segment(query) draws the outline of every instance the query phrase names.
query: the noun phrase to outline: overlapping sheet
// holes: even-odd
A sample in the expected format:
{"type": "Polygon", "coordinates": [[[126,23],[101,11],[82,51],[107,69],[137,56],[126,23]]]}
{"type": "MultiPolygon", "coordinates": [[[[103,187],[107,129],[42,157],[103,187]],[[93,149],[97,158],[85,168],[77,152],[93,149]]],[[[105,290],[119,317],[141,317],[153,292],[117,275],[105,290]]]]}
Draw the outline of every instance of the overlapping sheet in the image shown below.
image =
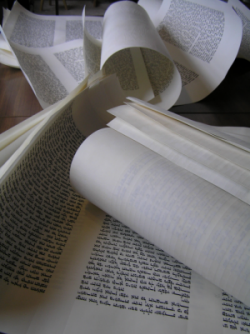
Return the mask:
{"type": "MultiPolygon", "coordinates": [[[[153,1],[143,0],[136,4],[129,1],[113,3],[107,10],[103,18],[93,18],[82,16],[38,16],[27,11],[16,2],[4,25],[4,33],[12,48],[37,48],[36,53],[41,53],[40,48],[49,48],[67,43],[74,40],[82,41],[82,59],[84,63],[81,72],[83,78],[88,74],[93,75],[101,69],[105,75],[116,74],[122,88],[127,96],[135,97],[161,107],[166,110],[176,104],[184,104],[198,101],[210,94],[223,80],[243,44],[242,33],[246,35],[247,27],[242,27],[242,16],[236,0],[232,4],[214,0],[207,2],[203,0],[157,0],[153,1]]],[[[59,79],[61,85],[65,87],[66,94],[75,87],[66,87],[70,81],[67,75],[59,79]]],[[[43,100],[29,77],[26,70],[22,68],[29,80],[39,100],[43,100]]],[[[53,69],[54,64],[46,58],[44,67],[48,66],[53,69]]],[[[72,62],[70,68],[74,66],[75,58],[70,56],[67,62],[72,62]]],[[[243,5],[246,9],[246,17],[250,11],[243,5]]],[[[42,102],[43,107],[49,105],[42,102]]],[[[80,72],[78,68],[73,71],[80,72]]],[[[29,53],[28,50],[21,51],[29,53]]]]}

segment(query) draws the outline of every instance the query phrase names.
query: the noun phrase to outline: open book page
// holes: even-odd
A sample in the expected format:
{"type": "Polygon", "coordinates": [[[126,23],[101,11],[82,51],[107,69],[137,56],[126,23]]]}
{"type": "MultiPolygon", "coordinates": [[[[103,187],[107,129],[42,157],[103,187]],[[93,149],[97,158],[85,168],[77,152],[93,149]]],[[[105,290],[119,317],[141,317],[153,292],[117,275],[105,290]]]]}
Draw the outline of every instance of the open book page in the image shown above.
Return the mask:
{"type": "MultiPolygon", "coordinates": [[[[7,15],[4,15],[3,27],[7,38],[12,42],[29,47],[45,47],[57,45],[69,41],[79,39],[83,40],[83,29],[81,16],[67,16],[41,15],[35,14],[27,10],[16,1],[13,6],[11,11],[7,11],[7,15]]],[[[86,23],[85,27],[92,36],[98,39],[102,39],[102,25],[103,17],[86,16],[86,23]]]]}
{"type": "Polygon", "coordinates": [[[106,75],[115,73],[118,77],[122,88],[127,96],[135,96],[139,98],[155,104],[162,104],[167,109],[174,104],[180,94],[181,86],[180,76],[173,62],[172,62],[165,46],[152,24],[146,12],[139,6],[131,2],[119,2],[110,6],[106,12],[104,17],[103,28],[103,39],[102,44],[94,39],[86,32],[84,37],[85,60],[87,67],[87,74],[93,74],[101,68],[106,75]]]}
{"type": "MultiPolygon", "coordinates": [[[[21,64],[21,68],[30,84],[43,108],[54,103],[64,97],[82,81],[85,76],[83,53],[83,31],[82,20],[80,16],[44,16],[31,13],[16,2],[13,7],[3,28],[5,38],[11,45],[11,50],[21,64]],[[35,74],[37,70],[45,72],[39,80],[35,74]],[[51,92],[51,96],[45,97],[45,93],[46,87],[50,87],[51,92]]],[[[86,17],[86,29],[94,36],[100,39],[102,35],[102,18],[92,17],[86,17]]]]}
{"type": "MultiPolygon", "coordinates": [[[[85,90],[59,110],[57,114],[53,115],[35,135],[20,157],[1,181],[1,208],[0,301],[0,330],[5,333],[22,334],[70,333],[74,334],[99,332],[112,334],[135,332],[139,334],[152,332],[172,334],[174,332],[191,334],[231,333],[230,326],[246,329],[250,320],[249,307],[236,300],[148,241],[77,194],[70,185],[69,172],[71,161],[77,149],[84,139],[89,125],[95,131],[100,125],[100,120],[95,124],[79,124],[82,114],[95,114],[92,120],[87,116],[81,118],[89,121],[97,121],[103,111],[120,101],[111,99],[111,92],[118,83],[108,78],[105,96],[103,92],[104,86],[97,82],[92,87],[85,90]],[[239,306],[242,313],[237,314],[239,306]]],[[[106,154],[99,167],[114,163],[106,154]]]]}
{"type": "Polygon", "coordinates": [[[0,134],[0,179],[9,171],[16,162],[22,155],[24,150],[29,146],[34,137],[40,130],[49,121],[51,116],[59,112],[63,105],[65,105],[70,101],[82,90],[87,87],[87,79],[81,84],[73,91],[62,101],[60,101],[53,105],[43,110],[22,122],[4,132],[5,133],[0,134]]]}
{"type": "Polygon", "coordinates": [[[121,85],[127,93],[127,95],[134,96],[152,103],[163,104],[164,108],[168,109],[170,104],[173,104],[175,99],[179,96],[181,86],[179,73],[171,60],[168,52],[159,35],[153,26],[151,21],[144,10],[139,6],[131,2],[118,2],[109,7],[104,16],[102,56],[101,57],[101,68],[104,68],[105,72],[109,73],[114,71],[120,80],[121,85]],[[132,60],[134,65],[130,67],[130,72],[126,71],[125,63],[129,64],[132,60]],[[136,86],[138,86],[142,92],[136,93],[136,86]],[[155,95],[156,99],[152,99],[155,95]],[[129,85],[132,85],[130,89],[129,85]]]}
{"type": "Polygon", "coordinates": [[[73,40],[78,39],[82,39],[82,25],[80,16],[59,16],[37,15],[25,9],[16,1],[14,4],[12,9],[4,26],[4,31],[8,40],[11,42],[28,47],[49,47],[73,40]]]}
{"type": "MultiPolygon", "coordinates": [[[[27,10],[16,1],[13,6],[11,11],[8,10],[4,16],[3,27],[7,38],[12,42],[29,47],[45,47],[57,45],[69,41],[79,39],[83,40],[83,29],[81,16],[69,16],[65,15],[61,16],[47,15],[41,15],[35,14],[27,10]]],[[[102,39],[102,25],[103,17],[86,16],[86,25],[85,27],[92,36],[98,39],[102,39]]]]}
{"type": "Polygon", "coordinates": [[[104,129],[90,136],[81,146],[74,158],[71,169],[71,181],[76,190],[86,197],[93,203],[128,226],[147,239],[215,284],[247,304],[250,305],[249,262],[249,225],[250,207],[233,196],[167,160],[143,146],[111,129],[104,129]]]}
{"type": "Polygon", "coordinates": [[[84,269],[81,280],[78,284],[77,296],[74,302],[64,333],[78,333],[84,328],[84,333],[96,333],[101,332],[105,334],[118,332],[123,334],[134,332],[141,334],[154,332],[161,333],[188,333],[198,334],[200,329],[204,334],[214,330],[218,334],[223,332],[221,317],[221,291],[172,257],[167,254],[115,219],[107,215],[100,226],[92,223],[91,229],[93,238],[86,240],[86,235],[81,244],[84,250],[84,243],[92,243],[88,262],[84,269]],[[208,294],[207,303],[198,303],[208,294]],[[199,311],[201,304],[203,308],[199,311]]]}
{"type": "Polygon", "coordinates": [[[2,133],[0,135],[0,150],[1,150],[10,144],[20,136],[22,135],[36,125],[41,121],[56,107],[59,102],[58,103],[48,107],[46,109],[42,110],[34,115],[21,122],[2,133]]]}
{"type": "Polygon", "coordinates": [[[237,0],[229,0],[227,4],[231,5],[238,15],[242,21],[243,31],[242,35],[242,39],[238,55],[238,57],[246,59],[250,62],[250,47],[249,43],[250,33],[250,12],[249,8],[244,5],[241,1],[237,0]]]}
{"type": "MultiPolygon", "coordinates": [[[[229,133],[222,130],[221,131],[221,127],[210,126],[210,125],[191,120],[184,117],[173,112],[164,110],[164,109],[157,106],[154,106],[144,101],[134,98],[127,98],[134,102],[133,107],[139,110],[144,113],[148,114],[151,118],[162,121],[162,122],[167,123],[172,119],[177,121],[181,124],[190,125],[189,138],[192,138],[198,131],[193,131],[194,129],[209,135],[211,136],[207,137],[202,138],[207,138],[214,137],[224,141],[232,145],[240,148],[250,153],[250,147],[249,142],[240,138],[233,136],[229,133]],[[168,115],[167,119],[164,115],[168,115]]],[[[212,151],[213,150],[217,151],[217,147],[218,146],[214,145],[210,147],[212,151]]],[[[220,150],[220,154],[224,156],[226,152],[220,150]]],[[[188,127],[184,127],[184,129],[188,130],[188,127]]],[[[177,122],[173,122],[173,124],[177,124],[177,122]]],[[[231,157],[227,155],[228,159],[231,157]]],[[[247,168],[247,165],[244,166],[247,168]]],[[[184,135],[184,133],[181,134],[184,135]]]]}
{"type": "Polygon", "coordinates": [[[182,77],[182,92],[176,104],[183,104],[193,102],[200,100],[209,94],[220,84],[236,57],[240,46],[242,35],[242,25],[234,10],[228,4],[221,1],[216,1],[194,0],[190,1],[184,0],[164,0],[154,19],[155,26],[164,42],[182,77]]]}
{"type": "Polygon", "coordinates": [[[177,4],[176,0],[171,2],[163,1],[154,20],[155,28],[150,19],[142,7],[132,2],[118,2],[110,6],[105,14],[104,22],[103,43],[100,42],[102,31],[100,24],[102,20],[88,18],[84,18],[84,32],[82,21],[79,17],[52,17],[40,16],[30,13],[16,3],[4,26],[4,31],[9,42],[28,47],[38,48],[64,44],[65,41],[80,40],[84,37],[85,69],[83,76],[87,74],[91,75],[102,69],[106,75],[116,73],[127,96],[134,96],[156,105],[161,106],[166,110],[176,103],[180,104],[193,102],[202,99],[214,90],[223,79],[236,56],[241,42],[242,32],[241,20],[230,5],[217,1],[213,1],[208,4],[201,0],[193,2],[183,1],[177,4]],[[169,32],[166,34],[166,24],[169,32]],[[209,25],[213,29],[206,29],[209,25]],[[180,32],[185,30],[185,34],[180,32]]]}
{"type": "MultiPolygon", "coordinates": [[[[36,132],[37,125],[42,122],[46,117],[47,119],[59,111],[62,106],[66,104],[70,101],[88,86],[88,78],[87,78],[80,84],[65,98],[63,100],[56,103],[39,112],[11,128],[0,134],[0,155],[2,155],[2,151],[9,152],[13,149],[16,145],[21,146],[24,140],[19,138],[25,138],[26,132],[34,131],[36,132]],[[11,144],[15,142],[15,144],[11,144]]],[[[2,177],[3,169],[2,167],[0,170],[0,178],[2,177]]],[[[15,157],[11,157],[11,160],[15,161],[15,157]]],[[[5,166],[7,170],[11,166],[5,166]]],[[[4,152],[2,156],[6,156],[4,152]]]]}
{"type": "MultiPolygon", "coordinates": [[[[3,207],[1,211],[1,292],[1,298],[4,302],[1,306],[2,330],[11,333],[27,333],[33,315],[43,304],[43,298],[41,297],[46,290],[72,228],[74,220],[79,210],[75,207],[83,202],[70,191],[67,180],[67,170],[75,150],[84,137],[76,128],[73,132],[72,107],[69,103],[56,121],[47,123],[33,139],[30,146],[29,152],[23,152],[23,159],[9,172],[10,178],[6,175],[1,185],[1,203],[3,207]],[[13,321],[15,317],[14,309],[19,309],[17,320],[13,321]],[[8,211],[16,223],[10,223],[8,211]],[[13,197],[7,205],[9,195],[13,197]],[[17,210],[12,210],[13,204],[17,210]]],[[[37,332],[41,331],[37,327],[37,332]]]]}
{"type": "MultiPolygon", "coordinates": [[[[249,171],[249,149],[247,144],[246,147],[237,147],[238,142],[242,141],[236,138],[234,143],[227,142],[224,138],[214,136],[209,133],[203,132],[199,128],[195,128],[172,118],[164,116],[160,114],[152,112],[152,110],[134,105],[131,108],[122,106],[110,111],[112,114],[116,115],[125,120],[134,124],[137,128],[150,135],[154,138],[163,143],[168,143],[167,134],[168,133],[176,134],[177,137],[173,144],[180,138],[182,138],[184,144],[189,145],[189,142],[215,154],[224,159],[249,171]],[[143,118],[142,114],[146,116],[147,127],[143,126],[143,118]],[[151,122],[153,120],[157,122],[154,126],[155,122],[151,122]],[[138,114],[140,118],[136,118],[138,114]]],[[[190,154],[193,158],[196,154],[198,159],[200,159],[199,154],[194,153],[192,149],[188,150],[186,154],[190,154]]],[[[197,121],[195,125],[199,125],[197,121]]]]}
{"type": "MultiPolygon", "coordinates": [[[[172,122],[176,124],[180,123],[185,124],[191,127],[194,133],[193,129],[204,132],[205,133],[216,138],[231,144],[244,150],[249,152],[250,148],[250,128],[243,127],[227,126],[212,126],[208,125],[195,121],[191,121],[183,116],[177,115],[167,111],[161,115],[167,115],[171,120],[175,120],[178,122],[172,122]]],[[[157,115],[155,118],[150,111],[140,107],[136,104],[127,102],[126,104],[141,111],[148,111],[148,116],[150,113],[150,117],[158,121],[162,120],[167,118],[157,115]]],[[[155,110],[154,108],[149,110],[155,110]]]]}
{"type": "Polygon", "coordinates": [[[18,149],[23,143],[31,133],[32,131],[36,131],[37,127],[40,124],[38,123],[28,130],[26,131],[21,135],[13,141],[8,145],[6,146],[1,150],[0,151],[0,167],[1,167],[5,164],[7,160],[11,158],[11,157],[18,149]]]}
{"type": "MultiPolygon", "coordinates": [[[[28,137],[8,160],[0,169],[0,179],[3,179],[12,169],[15,165],[22,157],[36,137],[50,120],[50,119],[56,115],[71,102],[74,101],[74,111],[72,114],[75,124],[77,124],[79,130],[86,136],[97,130],[106,126],[106,124],[114,117],[105,111],[108,109],[122,104],[125,99],[125,96],[117,83],[117,79],[115,76],[111,76],[100,82],[97,80],[87,87],[88,80],[86,79],[64,99],[56,104],[52,107],[48,108],[41,113],[38,126],[35,129],[34,125],[38,123],[31,124],[34,128],[30,135],[28,137]],[[82,105],[86,106],[83,113],[82,105]]],[[[7,131],[7,135],[2,134],[3,144],[8,139],[13,138],[18,139],[22,134],[28,130],[29,123],[28,119],[22,127],[22,123],[18,124],[15,129],[7,131]],[[18,137],[16,135],[16,130],[17,130],[18,137]]]]}
{"type": "MultiPolygon", "coordinates": [[[[113,101],[109,90],[118,85],[116,81],[112,82],[109,77],[109,84],[105,86],[107,95],[103,95],[103,86],[99,87],[97,83],[91,88],[86,89],[74,99],[66,101],[64,106],[48,119],[43,121],[43,126],[33,136],[29,144],[24,147],[20,155],[1,178],[1,301],[1,319],[3,319],[1,331],[12,332],[3,325],[9,323],[8,312],[9,301],[13,300],[15,306],[11,310],[14,317],[18,301],[23,301],[22,295],[34,296],[33,302],[42,301],[37,295],[44,293],[69,236],[80,209],[83,199],[73,192],[69,184],[69,169],[74,153],[86,136],[76,128],[73,118],[82,113],[87,113],[84,119],[89,121],[88,113],[96,116],[91,119],[96,124],[88,124],[94,131],[105,125],[111,116],[106,113],[106,109],[122,103],[125,95],[121,94],[118,102],[118,91],[113,101]],[[108,116],[99,117],[102,110],[108,116]],[[92,101],[93,92],[98,101],[92,101]],[[11,298],[13,292],[15,295],[14,299],[11,298]],[[10,283],[10,289],[5,289],[10,283]],[[16,223],[11,223],[9,219],[13,220],[16,223]]],[[[22,333],[22,325],[27,320],[25,314],[29,317],[33,311],[29,312],[29,307],[33,308],[33,304],[28,304],[29,296],[21,308],[19,315],[23,315],[15,325],[12,317],[10,322],[14,332],[22,333]],[[25,303],[27,309],[23,308],[25,303]]],[[[61,333],[62,327],[57,333],[61,333]]],[[[37,328],[37,332],[41,329],[37,328]]]]}
{"type": "Polygon", "coordinates": [[[29,48],[12,43],[11,44],[13,50],[16,54],[23,72],[37,97],[43,109],[53,104],[67,96],[70,92],[74,90],[85,77],[84,70],[84,65],[82,41],[80,40],[75,40],[52,47],[44,48],[29,48]]]}
{"type": "MultiPolygon", "coordinates": [[[[6,37],[9,41],[23,46],[32,47],[48,47],[79,39],[83,40],[83,29],[81,16],[53,16],[39,15],[32,13],[24,8],[16,1],[13,6],[12,10],[7,12],[4,16],[3,26],[6,37]]],[[[85,27],[90,34],[91,35],[98,39],[102,39],[102,25],[103,17],[96,17],[88,16],[86,19],[86,23],[85,27]]],[[[2,48],[0,44],[0,49],[2,48]]]]}
{"type": "Polygon", "coordinates": [[[194,174],[215,185],[235,196],[250,205],[250,185],[249,181],[250,172],[224,159],[196,144],[187,141],[175,132],[167,130],[160,125],[152,122],[148,122],[148,119],[137,114],[126,122],[126,117],[117,117],[108,124],[110,127],[149,148],[166,158],[170,161],[194,174]],[[142,117],[141,124],[145,129],[139,129],[136,123],[142,117]]]}

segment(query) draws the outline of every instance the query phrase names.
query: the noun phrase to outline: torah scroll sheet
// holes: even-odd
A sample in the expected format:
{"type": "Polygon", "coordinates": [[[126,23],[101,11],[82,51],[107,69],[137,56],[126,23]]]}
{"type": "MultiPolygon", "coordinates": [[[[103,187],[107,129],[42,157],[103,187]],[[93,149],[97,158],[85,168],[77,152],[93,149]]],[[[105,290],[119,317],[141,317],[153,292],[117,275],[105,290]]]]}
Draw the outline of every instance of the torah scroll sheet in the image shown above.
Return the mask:
{"type": "MultiPolygon", "coordinates": [[[[140,223],[135,217],[132,229],[99,209],[74,191],[70,185],[69,172],[73,157],[79,147],[89,133],[103,126],[111,115],[105,114],[107,109],[121,104],[124,98],[123,93],[118,91],[117,79],[105,78],[106,84],[99,82],[66,100],[47,119],[40,122],[37,129],[18,157],[1,179],[1,230],[0,239],[1,243],[0,312],[0,330],[5,333],[22,334],[58,334],[67,333],[76,334],[83,333],[124,334],[132,333],[143,334],[150,334],[155,331],[159,334],[171,334],[175,331],[179,334],[224,334],[239,333],[247,330],[250,319],[249,307],[203,278],[184,264],[135,232],[140,223]]],[[[101,140],[102,145],[90,150],[91,159],[101,158],[97,169],[92,169],[87,180],[99,191],[98,168],[104,173],[103,181],[107,181],[106,167],[115,169],[114,178],[125,170],[124,186],[129,176],[136,178],[140,172],[144,173],[148,166],[146,159],[133,170],[128,170],[123,162],[116,168],[118,160],[131,152],[130,147],[121,154],[115,154],[114,161],[106,151],[117,144],[118,151],[126,139],[124,135],[121,143],[117,141],[117,136],[113,137],[109,146],[104,135],[101,140]]],[[[141,160],[136,142],[130,141],[136,164],[141,160]]],[[[171,191],[174,185],[171,183],[166,186],[162,183],[162,174],[154,174],[162,186],[162,190],[171,191]]],[[[104,199],[115,189],[108,180],[104,199]]],[[[198,234],[197,222],[193,218],[191,228],[198,234]]],[[[144,222],[142,229],[157,238],[157,233],[151,233],[144,222]]],[[[149,176],[143,186],[145,190],[153,175],[149,172],[149,176]]],[[[150,213],[151,201],[149,206],[145,205],[141,208],[150,213]]],[[[205,265],[210,265],[201,253],[200,258],[205,265]]],[[[229,225],[237,229],[242,227],[241,223],[229,225]]],[[[185,243],[181,242],[181,246],[176,248],[185,251],[185,243]]],[[[183,207],[186,203],[182,200],[182,205],[178,208],[181,215],[183,207]]],[[[206,204],[206,197],[202,199],[199,192],[198,199],[206,204]]],[[[174,210],[178,195],[172,199],[174,210]]],[[[195,178],[191,177],[182,181],[193,182],[195,178]]],[[[142,195],[150,201],[149,192],[142,195]]],[[[151,215],[157,214],[158,210],[152,210],[151,215]]],[[[153,158],[156,154],[151,151],[149,155],[153,158]]],[[[242,285],[236,280],[236,287],[242,285]]],[[[196,252],[193,259],[200,256],[196,252]]],[[[241,265],[234,261],[235,267],[241,265]]],[[[212,236],[217,236],[215,229],[212,236]]],[[[170,172],[178,172],[176,168],[170,172]]],[[[162,200],[160,192],[158,200],[162,200]]],[[[208,201],[213,199],[212,193],[208,201]]],[[[159,157],[158,163],[164,158],[159,157]]],[[[139,195],[139,190],[133,193],[139,195]]],[[[180,194],[185,197],[187,193],[180,194]]]]}
{"type": "MultiPolygon", "coordinates": [[[[241,43],[242,35],[242,25],[239,18],[231,6],[221,1],[189,0],[164,0],[160,7],[157,0],[156,2],[159,11],[153,16],[153,22],[157,30],[165,44],[179,71],[182,79],[182,92],[176,104],[184,104],[198,101],[205,97],[210,93],[221,83],[237,55],[241,43]]],[[[143,6],[144,1],[140,2],[143,6]]],[[[148,5],[144,8],[148,9],[148,5]]]]}
{"type": "Polygon", "coordinates": [[[88,73],[92,74],[101,68],[105,75],[115,74],[118,76],[120,84],[126,95],[140,98],[153,104],[162,105],[165,109],[169,109],[178,99],[181,89],[181,82],[179,73],[158,33],[155,29],[149,17],[144,9],[136,4],[127,1],[125,2],[118,2],[110,6],[105,14],[103,22],[103,35],[102,44],[95,40],[86,33],[84,33],[84,37],[85,61],[88,67],[88,73]]]}
{"type": "Polygon", "coordinates": [[[83,81],[84,77],[84,70],[83,49],[81,39],[46,48],[36,48],[26,47],[11,43],[12,48],[19,61],[20,66],[29,83],[37,97],[43,109],[63,99],[83,81]]]}
{"type": "MultiPolygon", "coordinates": [[[[8,16],[4,25],[3,32],[5,39],[10,45],[10,49],[17,59],[22,70],[43,108],[51,105],[62,99],[74,89],[85,77],[83,51],[83,30],[81,16],[47,16],[34,14],[28,11],[19,4],[16,1],[8,16]]],[[[86,29],[97,39],[101,39],[102,35],[102,18],[92,17],[86,18],[86,29]]]]}
{"type": "Polygon", "coordinates": [[[182,262],[213,283],[247,304],[250,305],[249,246],[250,235],[249,228],[250,206],[223,190],[164,158],[145,147],[111,129],[102,129],[86,139],[79,149],[73,160],[71,171],[71,181],[76,190],[93,203],[131,228],[144,237],[182,262]],[[122,150],[123,156],[117,153],[122,150]],[[107,162],[100,163],[105,158],[107,162]]]}

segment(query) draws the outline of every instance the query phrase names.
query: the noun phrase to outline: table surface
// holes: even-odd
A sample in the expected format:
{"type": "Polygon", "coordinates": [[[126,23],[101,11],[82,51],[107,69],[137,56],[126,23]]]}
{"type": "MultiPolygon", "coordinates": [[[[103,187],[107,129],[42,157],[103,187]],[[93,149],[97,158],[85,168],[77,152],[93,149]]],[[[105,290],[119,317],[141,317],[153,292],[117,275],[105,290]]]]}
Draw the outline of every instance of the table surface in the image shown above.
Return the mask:
{"type": "Polygon", "coordinates": [[[24,120],[40,111],[42,109],[35,95],[23,74],[20,69],[13,68],[0,64],[0,133],[1,133],[24,120]]]}
{"type": "MultiPolygon", "coordinates": [[[[186,117],[206,124],[222,126],[241,126],[250,127],[250,62],[242,59],[236,59],[223,82],[207,97],[200,102],[179,106],[172,107],[170,110],[178,114],[186,117]]],[[[42,109],[35,95],[23,74],[21,70],[13,68],[0,64],[0,133],[1,133],[31,116],[35,114],[42,109]]]]}

